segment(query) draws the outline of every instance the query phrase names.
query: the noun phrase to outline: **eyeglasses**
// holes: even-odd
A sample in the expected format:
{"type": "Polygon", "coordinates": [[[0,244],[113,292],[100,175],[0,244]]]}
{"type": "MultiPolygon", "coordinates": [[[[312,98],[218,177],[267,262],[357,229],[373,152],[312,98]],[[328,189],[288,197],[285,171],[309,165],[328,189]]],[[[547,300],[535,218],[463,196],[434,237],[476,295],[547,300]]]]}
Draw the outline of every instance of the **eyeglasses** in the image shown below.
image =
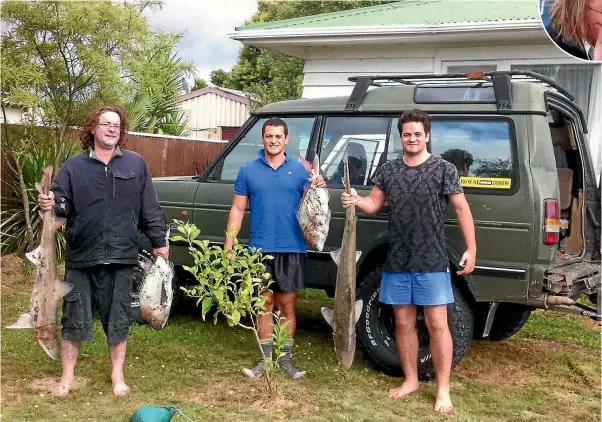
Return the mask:
{"type": "Polygon", "coordinates": [[[121,126],[119,125],[121,124],[102,123],[99,123],[99,126],[101,126],[105,129],[107,130],[111,128],[113,128],[119,130],[121,126]]]}
{"type": "Polygon", "coordinates": [[[588,6],[589,9],[597,13],[602,14],[602,11],[601,10],[597,10],[592,8],[588,6]]]}

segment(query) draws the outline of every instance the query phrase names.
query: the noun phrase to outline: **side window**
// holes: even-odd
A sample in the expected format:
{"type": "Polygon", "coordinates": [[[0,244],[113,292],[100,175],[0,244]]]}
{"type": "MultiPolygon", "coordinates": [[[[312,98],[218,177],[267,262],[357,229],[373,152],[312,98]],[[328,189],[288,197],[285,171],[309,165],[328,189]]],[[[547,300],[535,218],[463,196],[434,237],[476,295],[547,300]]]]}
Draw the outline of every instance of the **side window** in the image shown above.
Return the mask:
{"type": "MultiPolygon", "coordinates": [[[[257,154],[263,147],[261,135],[261,130],[264,123],[268,118],[263,118],[258,120],[255,124],[229,153],[225,158],[222,166],[221,181],[235,181],[241,166],[256,158],[257,154]]],[[[288,156],[296,158],[300,155],[306,158],[309,143],[314,125],[315,117],[288,117],[282,119],[287,123],[290,139],[285,150],[288,156]]]]}
{"type": "Polygon", "coordinates": [[[509,121],[505,120],[434,120],[432,124],[431,147],[431,152],[455,165],[461,178],[462,186],[466,188],[510,190],[513,186],[514,166],[512,151],[512,138],[509,121]]]}
{"type": "MultiPolygon", "coordinates": [[[[466,188],[506,190],[513,189],[514,163],[512,152],[512,135],[509,120],[470,120],[434,119],[432,123],[429,149],[431,153],[442,158],[455,165],[461,178],[462,186],[466,188]]],[[[387,154],[387,160],[399,158],[403,153],[401,141],[397,127],[397,118],[393,118],[391,129],[391,134],[387,154]]]]}
{"type": "Polygon", "coordinates": [[[321,171],[329,186],[342,186],[342,180],[344,173],[344,152],[348,149],[350,180],[352,185],[357,186],[370,185],[370,179],[377,167],[381,156],[384,152],[389,119],[385,117],[329,117],[327,119],[320,153],[321,171]]]}

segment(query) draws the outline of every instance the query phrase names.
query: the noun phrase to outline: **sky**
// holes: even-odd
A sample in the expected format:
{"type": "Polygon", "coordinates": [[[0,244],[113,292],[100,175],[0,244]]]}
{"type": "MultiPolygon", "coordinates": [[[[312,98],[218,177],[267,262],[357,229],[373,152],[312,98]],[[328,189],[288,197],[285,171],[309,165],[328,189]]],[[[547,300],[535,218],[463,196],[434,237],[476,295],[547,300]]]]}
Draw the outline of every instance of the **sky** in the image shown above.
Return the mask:
{"type": "Polygon", "coordinates": [[[151,12],[145,12],[151,26],[157,27],[169,32],[185,32],[178,46],[179,57],[191,61],[196,68],[199,77],[209,82],[209,72],[221,68],[228,71],[236,63],[239,52],[243,44],[228,37],[228,32],[233,32],[235,27],[242,25],[257,11],[257,0],[166,0],[162,10],[151,12]]]}

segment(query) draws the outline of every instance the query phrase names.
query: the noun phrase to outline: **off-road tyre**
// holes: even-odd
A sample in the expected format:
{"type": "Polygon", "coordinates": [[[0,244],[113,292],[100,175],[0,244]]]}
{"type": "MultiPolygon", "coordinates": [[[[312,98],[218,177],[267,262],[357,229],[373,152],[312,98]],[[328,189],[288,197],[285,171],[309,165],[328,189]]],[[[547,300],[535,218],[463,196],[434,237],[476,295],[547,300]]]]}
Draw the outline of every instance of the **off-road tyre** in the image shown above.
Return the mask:
{"type": "Polygon", "coordinates": [[[489,306],[481,306],[475,313],[475,322],[474,339],[487,339],[490,341],[502,341],[511,337],[520,331],[527,322],[534,308],[525,305],[512,303],[501,303],[498,308],[494,317],[493,323],[488,337],[483,337],[483,333],[489,309],[489,306]]]}
{"type": "MultiPolygon", "coordinates": [[[[395,327],[393,310],[392,306],[379,302],[380,285],[382,272],[382,268],[377,268],[361,280],[357,295],[364,302],[362,313],[356,326],[357,344],[370,364],[376,369],[390,376],[399,377],[403,374],[397,351],[394,334],[395,327]]],[[[473,327],[474,319],[471,307],[465,299],[462,292],[454,284],[453,288],[456,301],[448,306],[448,319],[454,346],[452,365],[453,368],[462,360],[470,348],[473,336],[473,327]]],[[[425,324],[422,308],[418,306],[417,325],[419,343],[418,362],[418,373],[420,379],[426,381],[434,378],[434,368],[430,351],[428,331],[425,324]]]]}

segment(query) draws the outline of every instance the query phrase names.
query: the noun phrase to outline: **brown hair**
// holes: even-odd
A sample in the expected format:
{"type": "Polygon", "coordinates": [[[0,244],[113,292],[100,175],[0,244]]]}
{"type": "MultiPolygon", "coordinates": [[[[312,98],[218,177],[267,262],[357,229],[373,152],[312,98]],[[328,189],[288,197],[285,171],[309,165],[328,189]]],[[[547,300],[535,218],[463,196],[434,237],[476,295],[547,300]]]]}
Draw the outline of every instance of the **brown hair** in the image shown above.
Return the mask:
{"type": "Polygon", "coordinates": [[[586,40],[593,45],[595,37],[586,18],[588,11],[588,0],[556,0],[552,7],[551,16],[552,29],[557,33],[573,43],[580,44],[582,40],[586,40]]]}
{"type": "Polygon", "coordinates": [[[403,137],[402,130],[404,124],[410,122],[418,122],[422,123],[425,131],[425,135],[430,134],[431,128],[431,120],[429,115],[425,111],[417,109],[413,109],[415,110],[404,111],[401,115],[398,120],[397,126],[399,131],[400,137],[403,137]]]}
{"type": "Polygon", "coordinates": [[[125,110],[122,106],[116,105],[112,105],[110,106],[103,106],[97,107],[91,110],[86,119],[82,133],[80,137],[82,150],[86,150],[94,147],[94,138],[93,131],[98,123],[100,115],[106,112],[114,112],[119,115],[121,124],[119,140],[116,145],[122,149],[126,147],[127,133],[129,129],[129,122],[127,119],[125,110]]]}

